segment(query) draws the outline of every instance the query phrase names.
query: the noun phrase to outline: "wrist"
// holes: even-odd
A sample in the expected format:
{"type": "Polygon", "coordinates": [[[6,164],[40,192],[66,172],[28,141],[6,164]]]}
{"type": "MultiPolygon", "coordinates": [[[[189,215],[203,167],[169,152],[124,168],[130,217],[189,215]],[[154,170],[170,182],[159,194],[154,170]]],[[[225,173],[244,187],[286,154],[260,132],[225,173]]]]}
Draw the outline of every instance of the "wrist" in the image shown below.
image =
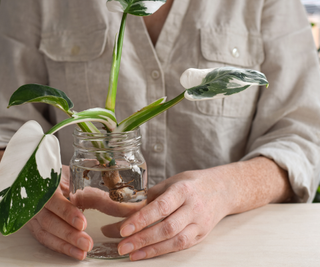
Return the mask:
{"type": "Polygon", "coordinates": [[[212,198],[213,203],[211,203],[214,207],[215,216],[219,218],[219,220],[223,218],[228,215],[233,213],[235,201],[235,191],[232,179],[230,179],[230,169],[226,166],[230,165],[226,165],[222,166],[219,166],[207,169],[201,170],[200,173],[203,177],[202,178],[205,182],[205,186],[210,189],[210,194],[212,198]]]}

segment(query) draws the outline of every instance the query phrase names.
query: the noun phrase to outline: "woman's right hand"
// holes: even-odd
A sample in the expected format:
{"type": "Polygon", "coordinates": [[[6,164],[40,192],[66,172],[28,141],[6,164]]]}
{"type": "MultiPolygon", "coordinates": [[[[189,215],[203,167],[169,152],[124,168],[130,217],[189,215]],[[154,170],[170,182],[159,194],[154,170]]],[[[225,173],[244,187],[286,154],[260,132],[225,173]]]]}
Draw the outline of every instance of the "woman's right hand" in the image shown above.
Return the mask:
{"type": "Polygon", "coordinates": [[[109,198],[108,193],[102,191],[95,188],[85,188],[83,196],[79,204],[79,198],[74,197],[78,194],[70,195],[70,202],[67,198],[69,197],[69,184],[70,174],[68,166],[63,166],[60,185],[50,200],[38,214],[27,223],[27,227],[36,239],[45,246],[53,250],[67,255],[80,260],[84,259],[93,246],[93,239],[84,231],[87,226],[87,221],[81,210],[78,208],[79,206],[83,209],[96,209],[107,214],[118,217],[125,217],[129,216],[141,208],[145,205],[145,201],[139,203],[139,205],[133,204],[118,203],[113,201],[109,198]]]}
{"type": "Polygon", "coordinates": [[[70,175],[68,166],[63,166],[60,185],[53,196],[41,211],[27,223],[27,226],[35,238],[43,245],[53,250],[67,255],[77,259],[82,260],[86,257],[88,251],[92,250],[93,244],[93,239],[84,231],[87,225],[86,219],[82,212],[67,199],[69,186],[69,177],[70,175]]]}

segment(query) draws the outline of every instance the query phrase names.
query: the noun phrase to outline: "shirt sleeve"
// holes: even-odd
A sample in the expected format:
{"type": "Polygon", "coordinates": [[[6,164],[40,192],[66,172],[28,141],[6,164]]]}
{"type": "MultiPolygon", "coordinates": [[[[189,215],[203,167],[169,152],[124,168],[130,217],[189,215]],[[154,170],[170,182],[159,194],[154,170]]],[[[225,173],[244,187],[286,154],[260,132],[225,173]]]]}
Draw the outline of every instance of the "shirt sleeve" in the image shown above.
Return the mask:
{"type": "Polygon", "coordinates": [[[270,84],[269,88],[262,88],[255,117],[253,123],[247,149],[248,153],[242,160],[246,160],[261,155],[274,160],[279,166],[288,171],[289,179],[295,195],[295,202],[311,202],[319,182],[320,152],[319,144],[320,136],[320,80],[319,61],[311,32],[311,27],[307,19],[305,11],[299,0],[286,1],[282,0],[267,0],[263,10],[261,27],[264,43],[265,60],[261,68],[262,72],[266,74],[270,84]]]}
{"type": "Polygon", "coordinates": [[[7,109],[10,97],[15,90],[20,86],[24,84],[31,83],[48,84],[47,73],[44,58],[38,49],[41,37],[41,23],[40,8],[38,2],[33,0],[26,0],[22,1],[16,0],[1,0],[0,9],[0,47],[1,51],[0,56],[0,148],[4,148],[14,133],[20,128],[22,124],[31,119],[35,120],[40,123],[45,130],[49,129],[50,125],[44,117],[48,107],[40,104],[27,104],[19,106],[15,106],[7,109]]]}

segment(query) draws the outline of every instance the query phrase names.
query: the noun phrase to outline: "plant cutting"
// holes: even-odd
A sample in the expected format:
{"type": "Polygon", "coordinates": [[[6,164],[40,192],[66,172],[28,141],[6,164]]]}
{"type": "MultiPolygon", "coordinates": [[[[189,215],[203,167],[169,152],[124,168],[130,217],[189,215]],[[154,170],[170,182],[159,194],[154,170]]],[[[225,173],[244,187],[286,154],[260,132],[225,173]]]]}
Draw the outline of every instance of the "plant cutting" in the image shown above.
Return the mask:
{"type": "MultiPolygon", "coordinates": [[[[228,67],[206,70],[188,69],[181,75],[181,83],[185,90],[178,96],[166,102],[166,97],[157,100],[128,117],[120,121],[116,119],[115,111],[118,75],[119,74],[126,19],[128,14],[139,16],[147,16],[158,10],[166,2],[163,0],[145,1],[135,0],[107,0],[107,6],[110,11],[123,12],[119,33],[114,44],[113,57],[105,108],[98,107],[78,112],[73,109],[74,105],[67,95],[61,91],[44,85],[32,84],[23,85],[14,92],[9,102],[9,107],[29,103],[46,103],[52,105],[66,113],[68,118],[60,122],[44,134],[39,124],[34,121],[30,121],[23,125],[12,138],[9,143],[0,164],[0,176],[2,180],[0,187],[0,230],[3,235],[8,235],[17,231],[41,210],[54,193],[59,185],[61,174],[61,164],[59,143],[54,134],[61,129],[70,125],[77,124],[80,130],[90,137],[101,134],[101,132],[120,134],[135,131],[142,124],[177,104],[185,98],[192,101],[199,101],[225,97],[242,91],[253,85],[269,85],[266,77],[258,71],[228,67]]],[[[118,170],[105,173],[103,180],[104,186],[109,188],[113,193],[115,201],[130,201],[131,197],[139,192],[132,190],[132,184],[128,181],[124,182],[118,170]]],[[[112,153],[100,153],[96,152],[96,159],[91,167],[112,168],[120,164],[112,153]]],[[[100,149],[106,148],[116,140],[110,139],[107,143],[93,138],[90,142],[93,148],[100,149]]],[[[81,177],[87,179],[87,173],[81,177]]]]}

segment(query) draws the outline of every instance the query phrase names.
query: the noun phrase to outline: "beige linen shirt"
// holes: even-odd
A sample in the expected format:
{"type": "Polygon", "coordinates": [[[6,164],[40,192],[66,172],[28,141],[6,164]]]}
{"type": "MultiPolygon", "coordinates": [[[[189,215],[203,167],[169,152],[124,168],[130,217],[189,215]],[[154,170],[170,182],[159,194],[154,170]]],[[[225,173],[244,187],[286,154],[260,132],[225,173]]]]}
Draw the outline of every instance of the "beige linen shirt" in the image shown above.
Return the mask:
{"type": "MultiPolygon", "coordinates": [[[[277,164],[288,171],[290,181],[296,195],[296,201],[311,202],[318,183],[320,160],[319,140],[320,136],[320,79],[318,61],[309,25],[303,7],[298,0],[175,0],[155,47],[150,39],[142,18],[128,15],[118,87],[116,114],[119,121],[162,96],[172,99],[183,91],[179,81],[180,75],[188,68],[212,68],[222,66],[234,66],[259,70],[265,73],[270,83],[269,89],[253,87],[241,93],[224,99],[196,102],[183,101],[173,108],[142,126],[143,142],[142,149],[148,165],[148,173],[151,186],[175,174],[186,170],[206,168],[263,155],[274,160],[277,164]]],[[[120,24],[121,14],[108,12],[105,0],[80,1],[76,0],[1,0],[0,12],[0,147],[4,147],[17,129],[26,121],[32,119],[38,121],[46,131],[56,122],[66,118],[65,114],[49,106],[32,104],[6,109],[11,94],[20,86],[27,83],[47,84],[64,91],[74,102],[76,111],[97,107],[104,107],[107,92],[113,45],[120,24]]],[[[72,155],[72,126],[59,132],[63,163],[67,164],[72,155]]]]}

